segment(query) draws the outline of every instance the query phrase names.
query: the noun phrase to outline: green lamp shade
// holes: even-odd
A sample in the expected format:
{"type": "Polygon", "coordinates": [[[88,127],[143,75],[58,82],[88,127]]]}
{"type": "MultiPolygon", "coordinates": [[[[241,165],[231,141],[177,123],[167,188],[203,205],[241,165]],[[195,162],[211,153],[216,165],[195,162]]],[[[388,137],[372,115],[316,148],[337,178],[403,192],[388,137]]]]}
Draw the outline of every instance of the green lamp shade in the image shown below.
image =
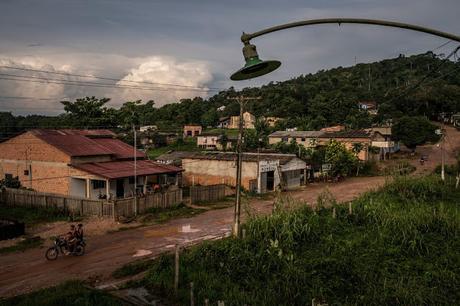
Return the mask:
{"type": "Polygon", "coordinates": [[[230,79],[234,81],[245,80],[257,77],[267,74],[277,69],[281,65],[280,61],[273,60],[265,61],[260,60],[258,56],[247,59],[244,67],[231,75],[230,79]]]}

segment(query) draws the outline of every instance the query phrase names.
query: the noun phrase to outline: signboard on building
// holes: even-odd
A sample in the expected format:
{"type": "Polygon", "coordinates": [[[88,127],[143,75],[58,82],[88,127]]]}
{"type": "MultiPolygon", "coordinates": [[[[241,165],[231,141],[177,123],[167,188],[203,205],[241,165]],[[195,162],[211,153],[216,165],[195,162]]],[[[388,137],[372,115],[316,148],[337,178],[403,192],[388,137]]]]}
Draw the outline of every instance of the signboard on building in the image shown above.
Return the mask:
{"type": "Polygon", "coordinates": [[[322,172],[327,172],[331,170],[332,168],[332,164],[323,164],[322,167],[322,172]]]}
{"type": "Polygon", "coordinates": [[[260,162],[260,172],[264,172],[275,171],[277,169],[278,163],[277,161],[264,161],[260,162]]]}

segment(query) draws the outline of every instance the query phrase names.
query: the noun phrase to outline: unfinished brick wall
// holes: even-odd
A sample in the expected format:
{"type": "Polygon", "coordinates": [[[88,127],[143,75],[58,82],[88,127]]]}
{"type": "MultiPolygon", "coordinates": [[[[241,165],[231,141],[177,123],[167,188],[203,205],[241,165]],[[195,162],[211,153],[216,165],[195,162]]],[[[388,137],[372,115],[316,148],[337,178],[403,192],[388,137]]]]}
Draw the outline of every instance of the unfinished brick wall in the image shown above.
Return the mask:
{"type": "Polygon", "coordinates": [[[71,157],[28,132],[27,132],[0,144],[0,177],[4,178],[7,173],[14,176],[18,176],[23,186],[42,192],[46,192],[64,194],[68,194],[69,186],[69,167],[67,166],[71,157]],[[24,171],[29,171],[28,175],[24,171]]]}

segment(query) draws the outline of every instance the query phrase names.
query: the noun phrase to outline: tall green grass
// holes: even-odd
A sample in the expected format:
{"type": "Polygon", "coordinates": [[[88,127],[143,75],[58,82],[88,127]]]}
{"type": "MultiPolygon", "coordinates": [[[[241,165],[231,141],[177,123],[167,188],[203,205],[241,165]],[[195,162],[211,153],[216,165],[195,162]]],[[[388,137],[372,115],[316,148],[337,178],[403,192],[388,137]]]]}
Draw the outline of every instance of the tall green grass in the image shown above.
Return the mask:
{"type": "MultiPolygon", "coordinates": [[[[446,185],[435,177],[415,178],[400,177],[394,180],[378,191],[368,193],[352,202],[353,214],[348,215],[348,206],[335,205],[336,218],[332,217],[331,208],[319,208],[316,212],[306,207],[293,210],[276,209],[273,215],[253,218],[245,224],[246,238],[238,240],[231,238],[204,244],[185,251],[181,256],[180,269],[180,289],[177,301],[181,304],[187,303],[189,298],[188,283],[194,281],[196,304],[201,305],[206,297],[213,303],[222,299],[226,305],[308,305],[312,299],[323,299],[331,305],[386,305],[390,304],[417,305],[427,304],[452,305],[460,303],[460,246],[459,233],[460,223],[459,210],[460,192],[454,189],[449,181],[446,185]]],[[[166,254],[154,262],[145,280],[148,287],[173,299],[173,258],[166,254]]]]}

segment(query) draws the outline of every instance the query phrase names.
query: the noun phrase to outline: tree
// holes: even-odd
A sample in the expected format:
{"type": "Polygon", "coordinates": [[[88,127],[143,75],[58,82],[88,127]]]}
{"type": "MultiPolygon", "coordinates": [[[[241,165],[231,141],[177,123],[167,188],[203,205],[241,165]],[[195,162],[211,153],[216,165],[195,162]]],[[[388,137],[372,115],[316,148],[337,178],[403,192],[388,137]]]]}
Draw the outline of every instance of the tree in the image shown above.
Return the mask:
{"type": "Polygon", "coordinates": [[[432,123],[425,117],[417,116],[416,117],[402,116],[392,127],[392,135],[395,140],[403,142],[405,146],[415,152],[416,147],[423,144],[427,142],[433,142],[439,140],[439,136],[434,132],[439,128],[432,123]]]}
{"type": "Polygon", "coordinates": [[[94,97],[87,97],[78,99],[74,102],[66,101],[61,101],[61,105],[63,103],[65,112],[64,117],[68,125],[78,128],[96,128],[100,127],[113,126],[115,122],[111,122],[109,117],[106,116],[108,109],[105,105],[111,100],[108,98],[98,98],[94,97]]]}
{"type": "Polygon", "coordinates": [[[332,176],[345,176],[349,175],[354,168],[358,160],[356,156],[354,156],[352,152],[346,149],[345,145],[341,143],[334,140],[331,140],[328,144],[325,149],[325,163],[331,165],[331,169],[330,172],[332,176]]]}

